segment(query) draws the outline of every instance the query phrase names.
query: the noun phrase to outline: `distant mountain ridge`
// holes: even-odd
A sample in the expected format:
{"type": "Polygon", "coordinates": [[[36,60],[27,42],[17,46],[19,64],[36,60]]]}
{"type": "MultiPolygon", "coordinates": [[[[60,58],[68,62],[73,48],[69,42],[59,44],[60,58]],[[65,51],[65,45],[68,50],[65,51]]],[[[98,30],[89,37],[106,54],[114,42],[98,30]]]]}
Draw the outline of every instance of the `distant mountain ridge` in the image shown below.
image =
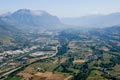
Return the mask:
{"type": "Polygon", "coordinates": [[[113,13],[106,15],[94,15],[86,16],[75,18],[63,18],[61,21],[66,24],[79,26],[84,27],[91,27],[89,28],[93,27],[97,27],[97,28],[101,27],[99,28],[103,27],[107,27],[116,25],[120,25],[120,12],[115,12],[117,13],[113,13]]]}

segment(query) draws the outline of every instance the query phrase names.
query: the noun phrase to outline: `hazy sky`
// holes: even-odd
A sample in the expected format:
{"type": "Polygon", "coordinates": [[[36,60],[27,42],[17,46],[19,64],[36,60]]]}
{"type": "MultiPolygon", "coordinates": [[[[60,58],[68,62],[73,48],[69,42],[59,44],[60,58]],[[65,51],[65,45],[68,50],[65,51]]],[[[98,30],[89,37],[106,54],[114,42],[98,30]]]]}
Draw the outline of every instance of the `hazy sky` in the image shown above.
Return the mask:
{"type": "Polygon", "coordinates": [[[44,10],[50,13],[59,17],[76,17],[85,15],[94,14],[98,14],[98,13],[102,14],[106,14],[116,12],[120,12],[120,0],[0,0],[0,14],[10,11],[13,11],[11,12],[18,10],[16,9],[28,8],[26,9],[39,10],[44,10]]]}

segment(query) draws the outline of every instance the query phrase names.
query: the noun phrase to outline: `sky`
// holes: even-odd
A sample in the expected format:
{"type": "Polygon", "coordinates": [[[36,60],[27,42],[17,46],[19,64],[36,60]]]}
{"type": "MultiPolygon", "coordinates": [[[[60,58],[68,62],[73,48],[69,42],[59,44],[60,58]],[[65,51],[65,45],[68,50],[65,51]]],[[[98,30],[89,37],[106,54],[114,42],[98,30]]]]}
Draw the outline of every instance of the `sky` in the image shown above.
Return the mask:
{"type": "Polygon", "coordinates": [[[0,0],[0,14],[2,14],[8,12],[8,11],[13,12],[19,9],[23,9],[40,10],[44,10],[53,15],[55,15],[61,18],[68,17],[78,17],[87,15],[96,14],[107,14],[116,12],[120,12],[120,0],[0,0]]]}

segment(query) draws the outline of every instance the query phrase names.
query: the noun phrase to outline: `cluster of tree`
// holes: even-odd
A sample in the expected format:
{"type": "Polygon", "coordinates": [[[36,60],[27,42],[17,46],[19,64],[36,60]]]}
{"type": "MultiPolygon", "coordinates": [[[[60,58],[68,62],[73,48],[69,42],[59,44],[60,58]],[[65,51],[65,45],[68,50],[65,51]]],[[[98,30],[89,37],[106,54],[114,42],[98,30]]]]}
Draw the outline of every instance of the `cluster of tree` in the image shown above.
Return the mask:
{"type": "Polygon", "coordinates": [[[72,58],[68,58],[65,62],[58,65],[53,71],[55,71],[67,73],[72,73],[74,72],[68,69],[73,66],[73,61],[74,59],[72,58]]]}
{"type": "Polygon", "coordinates": [[[79,73],[78,72],[75,76],[74,74],[74,80],[86,80],[90,72],[90,70],[88,68],[88,63],[84,63],[81,67],[79,73]]]}
{"type": "Polygon", "coordinates": [[[57,55],[62,55],[67,52],[68,48],[66,43],[65,45],[62,45],[58,47],[58,51],[57,55]]]}

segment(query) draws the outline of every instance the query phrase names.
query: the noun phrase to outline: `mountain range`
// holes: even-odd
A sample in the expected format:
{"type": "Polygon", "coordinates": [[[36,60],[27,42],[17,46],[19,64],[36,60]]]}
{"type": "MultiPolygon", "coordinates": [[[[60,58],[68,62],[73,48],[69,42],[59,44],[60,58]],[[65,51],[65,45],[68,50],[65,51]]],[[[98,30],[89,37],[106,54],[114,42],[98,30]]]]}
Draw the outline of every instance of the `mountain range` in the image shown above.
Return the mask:
{"type": "MultiPolygon", "coordinates": [[[[65,28],[74,27],[85,27],[85,28],[87,27],[92,28],[96,27],[97,28],[105,27],[109,27],[117,25],[120,25],[120,12],[113,13],[108,15],[92,15],[75,18],[64,18],[60,20],[57,16],[54,16],[46,12],[47,11],[36,10],[32,11],[34,10],[24,9],[20,9],[12,13],[10,12],[0,15],[0,24],[2,23],[6,23],[3,25],[9,25],[13,27],[11,28],[15,28],[23,31],[26,32],[26,31],[29,32],[32,30],[50,29],[55,29],[59,28],[59,29],[63,28],[67,27],[65,28]]],[[[6,28],[8,27],[6,26],[5,26],[6,28]]],[[[8,28],[10,29],[9,26],[8,28]]]]}
{"type": "Polygon", "coordinates": [[[82,27],[87,27],[91,28],[96,27],[96,28],[107,27],[118,25],[120,25],[120,12],[115,12],[117,13],[112,13],[107,15],[97,14],[99,15],[95,14],[97,15],[92,15],[86,16],[75,18],[65,18],[61,19],[62,22],[66,24],[79,26],[82,27]]]}

